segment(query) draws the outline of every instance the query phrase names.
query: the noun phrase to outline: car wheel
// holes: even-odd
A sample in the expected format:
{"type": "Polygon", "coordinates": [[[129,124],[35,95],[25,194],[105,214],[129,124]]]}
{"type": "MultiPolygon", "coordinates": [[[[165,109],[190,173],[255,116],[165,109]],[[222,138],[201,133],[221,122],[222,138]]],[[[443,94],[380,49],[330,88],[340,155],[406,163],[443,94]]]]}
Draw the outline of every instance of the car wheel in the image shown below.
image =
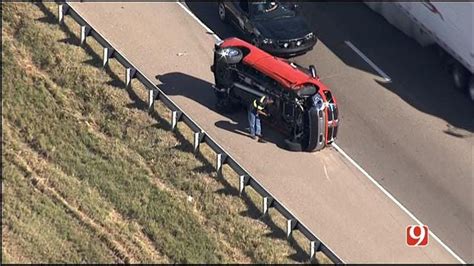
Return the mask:
{"type": "Polygon", "coordinates": [[[472,75],[471,76],[470,81],[468,87],[468,93],[472,101],[474,102],[474,74],[472,75]]]}
{"type": "Polygon", "coordinates": [[[299,152],[303,150],[302,149],[301,143],[292,141],[288,139],[285,139],[284,141],[286,149],[290,151],[295,151],[299,152]]]}
{"type": "Polygon", "coordinates": [[[222,49],[222,52],[226,54],[219,59],[220,60],[224,60],[222,61],[226,64],[236,64],[240,62],[241,61],[243,57],[243,53],[240,49],[233,47],[227,47],[222,49]]]}
{"type": "Polygon", "coordinates": [[[469,77],[468,75],[469,73],[465,68],[465,67],[458,63],[456,63],[453,69],[453,73],[452,73],[455,86],[457,89],[461,89],[462,90],[467,86],[469,77]]]}
{"type": "Polygon", "coordinates": [[[257,37],[253,35],[252,35],[250,39],[252,45],[253,45],[257,47],[259,47],[259,42],[257,37]]]}
{"type": "Polygon", "coordinates": [[[324,115],[325,117],[325,112],[318,110],[315,106],[309,109],[311,110],[307,110],[304,115],[304,132],[303,137],[301,143],[304,150],[308,152],[313,152],[321,150],[325,147],[324,136],[324,132],[320,126],[319,122],[325,120],[324,115]]]}
{"type": "Polygon", "coordinates": [[[240,105],[232,99],[232,98],[228,93],[215,90],[215,95],[217,99],[215,106],[217,111],[221,113],[229,114],[237,112],[240,109],[240,105]]]}
{"type": "Polygon", "coordinates": [[[226,9],[224,3],[220,2],[218,5],[218,12],[220,20],[224,22],[228,22],[228,19],[226,13],[226,9]]]}
{"type": "Polygon", "coordinates": [[[222,92],[215,90],[215,95],[217,99],[216,104],[216,109],[220,112],[227,112],[230,108],[230,102],[228,94],[224,92],[222,92]]]}
{"type": "Polygon", "coordinates": [[[239,105],[233,102],[229,97],[224,97],[226,98],[217,98],[217,101],[215,105],[216,109],[219,113],[226,114],[232,114],[238,111],[239,109],[239,105]]]}

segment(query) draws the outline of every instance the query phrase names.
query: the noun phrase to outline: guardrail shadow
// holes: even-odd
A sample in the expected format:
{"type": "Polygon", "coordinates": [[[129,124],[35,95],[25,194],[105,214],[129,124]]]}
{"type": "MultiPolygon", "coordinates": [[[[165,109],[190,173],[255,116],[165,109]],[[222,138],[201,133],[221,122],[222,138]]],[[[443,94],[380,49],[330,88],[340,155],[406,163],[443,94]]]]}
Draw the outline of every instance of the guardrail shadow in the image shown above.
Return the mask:
{"type": "MultiPolygon", "coordinates": [[[[459,137],[465,137],[473,134],[450,134],[452,127],[474,133],[474,105],[467,96],[453,88],[451,75],[445,70],[434,49],[420,47],[416,41],[409,38],[364,4],[360,2],[356,3],[335,3],[314,1],[316,2],[300,2],[300,9],[318,38],[322,42],[340,59],[348,66],[379,76],[379,74],[357,55],[344,42],[350,41],[378,66],[391,77],[392,83],[384,83],[376,81],[380,86],[396,94],[407,103],[422,112],[441,118],[448,123],[445,133],[459,137]]],[[[221,22],[218,17],[216,3],[206,2],[187,1],[186,4],[197,17],[218,35],[223,38],[241,35],[232,25],[221,22]]],[[[294,58],[296,62],[309,62],[315,58],[311,53],[294,58]]]]}
{"type": "MultiPolygon", "coordinates": [[[[178,128],[173,132],[180,144],[176,148],[182,151],[196,154],[195,158],[200,161],[203,165],[201,170],[207,173],[225,188],[217,192],[229,195],[239,195],[238,189],[233,186],[224,178],[219,178],[215,173],[214,165],[201,152],[195,153],[193,145],[178,128]]],[[[246,216],[253,219],[260,219],[270,228],[271,232],[264,235],[271,238],[286,239],[286,232],[280,227],[272,219],[267,216],[262,216],[263,213],[245,191],[241,194],[241,198],[249,209],[240,213],[242,216],[246,216]]],[[[133,86],[129,86],[126,90],[130,99],[133,103],[126,106],[129,108],[136,108],[148,112],[151,117],[157,121],[153,126],[168,130],[171,129],[171,123],[165,119],[154,109],[148,111],[148,103],[141,99],[139,95],[134,91],[133,86]]],[[[111,70],[109,66],[103,69],[100,63],[102,59],[100,55],[96,53],[90,45],[86,43],[82,46],[92,59],[82,63],[92,65],[105,70],[112,80],[110,83],[118,89],[125,89],[125,84],[122,79],[111,70]]],[[[299,245],[296,241],[290,241],[291,246],[295,249],[295,253],[288,256],[292,259],[299,262],[308,262],[307,253],[304,248],[299,245]]],[[[80,45],[80,38],[64,22],[60,27],[65,32],[68,37],[58,41],[67,43],[73,45],[80,45]]],[[[49,24],[53,24],[53,22],[57,22],[57,18],[42,2],[34,3],[46,16],[37,20],[49,24]]],[[[205,85],[212,89],[211,85],[208,83],[203,85],[205,85]]],[[[190,77],[193,81],[195,78],[190,77]]]]}

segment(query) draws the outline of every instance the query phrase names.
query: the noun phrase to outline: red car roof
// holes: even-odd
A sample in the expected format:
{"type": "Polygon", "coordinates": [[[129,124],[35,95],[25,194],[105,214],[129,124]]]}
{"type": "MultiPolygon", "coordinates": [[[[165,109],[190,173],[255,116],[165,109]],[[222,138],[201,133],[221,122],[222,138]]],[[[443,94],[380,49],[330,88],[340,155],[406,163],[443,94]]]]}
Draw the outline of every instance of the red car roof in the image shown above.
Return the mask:
{"type": "Polygon", "coordinates": [[[298,89],[299,86],[305,84],[310,83],[315,85],[321,89],[325,90],[327,89],[319,80],[319,78],[314,78],[306,73],[292,66],[285,60],[271,55],[264,51],[236,37],[232,37],[224,40],[220,47],[244,47],[250,50],[250,53],[243,58],[243,62],[257,69],[263,73],[279,82],[282,85],[289,89],[298,89]]]}

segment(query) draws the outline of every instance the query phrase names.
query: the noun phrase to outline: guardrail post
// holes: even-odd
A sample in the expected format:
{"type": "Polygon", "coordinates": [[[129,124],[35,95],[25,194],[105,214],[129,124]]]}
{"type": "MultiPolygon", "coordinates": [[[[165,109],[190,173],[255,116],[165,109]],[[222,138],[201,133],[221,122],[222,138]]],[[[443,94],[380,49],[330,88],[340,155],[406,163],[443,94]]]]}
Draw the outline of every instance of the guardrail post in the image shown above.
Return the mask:
{"type": "Polygon", "coordinates": [[[287,222],[287,238],[290,238],[294,229],[295,229],[297,223],[298,222],[293,219],[288,219],[287,222]]]}
{"type": "Polygon", "coordinates": [[[316,257],[316,252],[319,251],[321,244],[322,243],[318,240],[314,241],[310,241],[310,261],[313,261],[316,257]]]}
{"type": "Polygon", "coordinates": [[[200,144],[202,141],[204,137],[204,132],[194,132],[194,135],[193,150],[195,154],[199,149],[200,144]]]}
{"type": "Polygon", "coordinates": [[[130,87],[131,86],[131,82],[134,77],[135,79],[136,69],[132,68],[126,68],[126,83],[125,81],[126,88],[130,87]]]}
{"type": "Polygon", "coordinates": [[[84,26],[86,25],[82,26],[81,25],[81,29],[80,44],[83,45],[84,45],[86,41],[87,36],[89,36],[91,29],[89,26],[84,26]]]}
{"type": "Polygon", "coordinates": [[[263,215],[266,215],[268,212],[268,210],[271,206],[272,208],[273,199],[272,197],[263,197],[263,215]]]}
{"type": "Polygon", "coordinates": [[[222,177],[222,168],[226,160],[227,156],[228,155],[224,154],[218,153],[216,159],[216,172],[217,170],[218,177],[222,177]]]}
{"type": "Polygon", "coordinates": [[[58,21],[61,25],[64,21],[64,16],[67,15],[68,9],[69,11],[69,6],[64,4],[60,4],[59,6],[58,4],[58,20],[60,21],[58,21]]]}
{"type": "Polygon", "coordinates": [[[104,47],[103,50],[103,67],[104,67],[108,64],[109,58],[113,58],[114,48],[104,47]]]}
{"type": "Polygon", "coordinates": [[[245,188],[248,184],[250,180],[250,177],[247,175],[240,175],[239,178],[239,195],[243,195],[242,194],[245,189],[245,188]]]}
{"type": "Polygon", "coordinates": [[[154,105],[155,99],[156,99],[156,95],[154,94],[156,94],[154,89],[149,89],[148,92],[148,111],[151,111],[154,105]]]}
{"type": "Polygon", "coordinates": [[[171,130],[175,130],[176,127],[178,122],[181,118],[182,114],[182,112],[178,111],[172,111],[172,117],[171,126],[171,130]]]}

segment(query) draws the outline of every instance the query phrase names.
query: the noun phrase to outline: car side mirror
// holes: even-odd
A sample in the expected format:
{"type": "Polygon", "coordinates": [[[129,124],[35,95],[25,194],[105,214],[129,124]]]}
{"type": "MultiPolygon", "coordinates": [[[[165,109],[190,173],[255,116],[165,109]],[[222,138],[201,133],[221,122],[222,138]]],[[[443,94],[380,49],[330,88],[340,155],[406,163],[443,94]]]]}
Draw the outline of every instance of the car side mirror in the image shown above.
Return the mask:
{"type": "Polygon", "coordinates": [[[315,78],[317,77],[317,74],[316,69],[314,65],[310,65],[309,67],[309,71],[310,71],[312,77],[315,78]]]}

